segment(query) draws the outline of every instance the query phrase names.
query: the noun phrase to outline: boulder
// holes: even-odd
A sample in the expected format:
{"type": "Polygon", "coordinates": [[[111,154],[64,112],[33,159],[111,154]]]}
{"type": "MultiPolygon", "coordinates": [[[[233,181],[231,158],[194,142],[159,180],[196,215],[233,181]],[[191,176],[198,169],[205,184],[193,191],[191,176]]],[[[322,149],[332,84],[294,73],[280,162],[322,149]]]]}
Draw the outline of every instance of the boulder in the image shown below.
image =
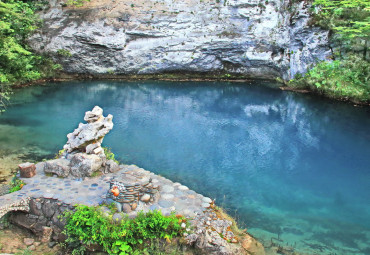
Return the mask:
{"type": "Polygon", "coordinates": [[[102,168],[103,160],[102,158],[96,155],[91,155],[83,153],[75,153],[71,158],[70,164],[71,168],[70,174],[74,177],[80,178],[82,177],[91,176],[93,172],[99,171],[102,168]]]}
{"type": "Polygon", "coordinates": [[[59,159],[57,159],[46,161],[44,167],[44,172],[47,173],[55,174],[60,177],[67,177],[69,174],[71,170],[70,166],[69,165],[69,160],[61,158],[59,159]]]}
{"type": "Polygon", "coordinates": [[[116,172],[120,170],[119,166],[116,162],[112,160],[109,160],[105,162],[105,166],[104,173],[112,173],[116,172]]]}

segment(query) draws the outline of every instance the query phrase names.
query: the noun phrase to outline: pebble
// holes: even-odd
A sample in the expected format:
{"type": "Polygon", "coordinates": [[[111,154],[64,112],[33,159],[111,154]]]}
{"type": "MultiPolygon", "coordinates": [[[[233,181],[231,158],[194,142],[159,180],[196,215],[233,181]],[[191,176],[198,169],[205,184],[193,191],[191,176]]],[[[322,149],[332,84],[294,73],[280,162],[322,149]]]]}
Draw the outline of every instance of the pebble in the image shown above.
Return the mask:
{"type": "Polygon", "coordinates": [[[182,185],[178,187],[178,189],[183,191],[188,190],[190,189],[186,186],[182,185]]]}
{"type": "Polygon", "coordinates": [[[36,249],[35,245],[32,245],[28,247],[28,250],[33,251],[36,249]]]}
{"type": "Polygon", "coordinates": [[[201,207],[202,206],[204,208],[209,208],[210,206],[210,204],[208,203],[202,203],[201,207]]]}
{"type": "Polygon", "coordinates": [[[168,208],[174,205],[174,202],[166,200],[159,200],[158,204],[162,207],[164,208],[168,208]]]}
{"type": "Polygon", "coordinates": [[[24,238],[24,244],[28,246],[32,245],[34,243],[34,239],[30,238],[24,238]]]}
{"type": "Polygon", "coordinates": [[[163,191],[161,192],[170,193],[174,191],[174,187],[169,185],[164,185],[161,190],[163,191]]]}
{"type": "Polygon", "coordinates": [[[169,200],[173,199],[174,197],[174,195],[172,194],[163,194],[161,197],[164,199],[169,200]]]}
{"type": "Polygon", "coordinates": [[[150,198],[151,198],[149,194],[144,194],[141,198],[140,200],[146,203],[149,202],[150,198]]]}
{"type": "Polygon", "coordinates": [[[53,248],[56,244],[56,242],[54,241],[50,241],[48,244],[49,249],[50,248],[53,248]]]}
{"type": "Polygon", "coordinates": [[[130,205],[126,203],[125,202],[122,206],[122,211],[125,213],[130,213],[132,210],[130,205]]]}
{"type": "Polygon", "coordinates": [[[208,197],[204,197],[203,200],[204,203],[211,203],[212,201],[213,200],[208,197]]]}

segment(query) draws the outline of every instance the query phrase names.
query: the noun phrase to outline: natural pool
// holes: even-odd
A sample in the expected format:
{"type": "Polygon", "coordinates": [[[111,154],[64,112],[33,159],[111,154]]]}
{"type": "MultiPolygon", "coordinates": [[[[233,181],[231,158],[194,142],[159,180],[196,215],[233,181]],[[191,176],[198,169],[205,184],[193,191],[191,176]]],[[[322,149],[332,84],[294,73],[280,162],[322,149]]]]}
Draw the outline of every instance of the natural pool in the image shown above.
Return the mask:
{"type": "Polygon", "coordinates": [[[85,112],[97,104],[104,109],[104,114],[113,113],[114,129],[103,141],[125,163],[134,164],[182,183],[200,193],[216,199],[217,203],[226,208],[255,236],[267,246],[272,242],[279,245],[292,246],[299,252],[311,254],[370,254],[370,109],[307,95],[290,93],[262,86],[256,82],[251,84],[200,82],[125,82],[95,81],[91,82],[69,82],[19,89],[13,96],[12,104],[0,118],[0,164],[32,159],[37,160],[53,156],[66,141],[66,134],[76,128],[85,112]]]}

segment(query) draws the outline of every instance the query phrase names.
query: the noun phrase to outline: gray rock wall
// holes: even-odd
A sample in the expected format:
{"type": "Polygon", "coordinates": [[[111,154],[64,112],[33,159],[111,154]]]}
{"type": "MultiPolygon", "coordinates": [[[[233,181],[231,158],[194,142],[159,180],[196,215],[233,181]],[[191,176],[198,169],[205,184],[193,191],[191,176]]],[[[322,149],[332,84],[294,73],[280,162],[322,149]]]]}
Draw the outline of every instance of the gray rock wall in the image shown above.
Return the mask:
{"type": "Polygon", "coordinates": [[[323,60],[330,56],[330,50],[328,46],[328,32],[308,26],[310,19],[307,1],[275,0],[152,0],[93,0],[80,8],[62,7],[59,0],[51,0],[50,7],[39,14],[44,21],[42,30],[30,38],[31,45],[36,51],[51,53],[63,66],[66,72],[90,74],[147,74],[167,72],[210,72],[237,73],[256,78],[281,78],[290,79],[297,73],[304,73],[309,66],[319,60],[323,60]],[[62,49],[69,52],[72,56],[63,56],[57,52],[62,49]]]}
{"type": "Polygon", "coordinates": [[[61,233],[65,225],[65,220],[59,216],[63,214],[66,210],[74,210],[74,207],[66,204],[54,199],[38,198],[31,198],[29,202],[29,212],[24,212],[20,211],[11,213],[9,220],[13,223],[25,228],[31,231],[36,235],[40,237],[46,242],[54,240],[55,241],[64,241],[65,236],[61,233]],[[44,233],[48,233],[46,237],[44,233]]]}

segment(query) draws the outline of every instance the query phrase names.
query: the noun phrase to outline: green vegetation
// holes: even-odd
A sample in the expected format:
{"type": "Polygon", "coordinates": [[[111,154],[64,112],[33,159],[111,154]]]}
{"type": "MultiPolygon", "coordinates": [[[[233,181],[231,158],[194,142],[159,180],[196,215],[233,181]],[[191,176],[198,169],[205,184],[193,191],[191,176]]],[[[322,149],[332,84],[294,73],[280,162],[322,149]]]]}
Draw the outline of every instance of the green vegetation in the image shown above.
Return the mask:
{"type": "Polygon", "coordinates": [[[289,86],[299,88],[308,88],[319,93],[330,97],[350,100],[357,103],[366,103],[370,102],[370,87],[369,80],[370,66],[368,54],[368,42],[370,38],[370,1],[366,0],[342,0],[338,1],[320,0],[314,0],[313,5],[315,7],[313,17],[313,23],[331,31],[332,35],[331,39],[335,46],[333,50],[334,53],[332,62],[327,61],[319,63],[303,76],[298,75],[288,83],[289,86]]]}
{"type": "Polygon", "coordinates": [[[50,59],[34,54],[27,45],[26,38],[41,24],[34,13],[38,6],[37,2],[14,0],[0,0],[0,110],[4,109],[5,103],[9,98],[11,91],[11,85],[15,83],[22,83],[35,80],[52,75],[53,71],[61,67],[58,65],[54,65],[50,59]]]}
{"type": "Polygon", "coordinates": [[[59,56],[67,57],[71,57],[73,55],[70,53],[71,52],[65,49],[59,49],[58,48],[57,53],[59,56]]]}
{"type": "Polygon", "coordinates": [[[335,30],[344,40],[359,38],[369,40],[370,34],[370,0],[341,0],[337,1],[325,0],[315,0],[313,4],[314,6],[318,6],[320,9],[316,15],[319,25],[325,28],[335,30]]]}
{"type": "Polygon", "coordinates": [[[90,0],[67,0],[66,5],[68,6],[81,7],[83,6],[85,2],[90,2],[90,0]]]}
{"type": "Polygon", "coordinates": [[[130,219],[124,215],[122,221],[118,222],[113,222],[111,214],[107,216],[103,215],[100,207],[91,207],[79,205],[74,212],[66,212],[64,216],[67,223],[64,231],[67,236],[66,243],[69,248],[72,249],[72,254],[84,254],[88,245],[98,245],[102,246],[104,250],[110,254],[145,254],[151,240],[158,239],[164,239],[168,241],[175,237],[180,236],[184,233],[185,229],[181,227],[182,222],[186,222],[185,218],[173,214],[169,216],[163,216],[160,211],[152,211],[145,213],[139,212],[135,219],[130,219]]]}
{"type": "Polygon", "coordinates": [[[32,255],[32,253],[27,247],[25,250],[17,252],[17,253],[14,254],[16,255],[32,255]]]}
{"type": "Polygon", "coordinates": [[[22,189],[22,187],[26,184],[15,175],[14,176],[11,181],[10,184],[10,188],[9,193],[15,192],[21,189],[22,189]]]}
{"type": "Polygon", "coordinates": [[[288,82],[288,86],[298,88],[302,87],[302,84],[312,90],[329,97],[345,99],[360,103],[369,101],[370,97],[370,67],[369,62],[354,55],[342,60],[337,60],[330,62],[320,62],[303,76],[297,75],[294,80],[288,82]]]}
{"type": "Polygon", "coordinates": [[[65,151],[65,149],[61,149],[61,151],[60,149],[56,155],[55,155],[54,159],[56,159],[60,158],[65,151]]]}
{"type": "Polygon", "coordinates": [[[106,159],[108,160],[112,160],[118,164],[120,164],[120,162],[119,161],[115,159],[115,155],[111,150],[111,148],[106,147],[102,147],[104,151],[105,156],[106,154],[106,159]]]}

